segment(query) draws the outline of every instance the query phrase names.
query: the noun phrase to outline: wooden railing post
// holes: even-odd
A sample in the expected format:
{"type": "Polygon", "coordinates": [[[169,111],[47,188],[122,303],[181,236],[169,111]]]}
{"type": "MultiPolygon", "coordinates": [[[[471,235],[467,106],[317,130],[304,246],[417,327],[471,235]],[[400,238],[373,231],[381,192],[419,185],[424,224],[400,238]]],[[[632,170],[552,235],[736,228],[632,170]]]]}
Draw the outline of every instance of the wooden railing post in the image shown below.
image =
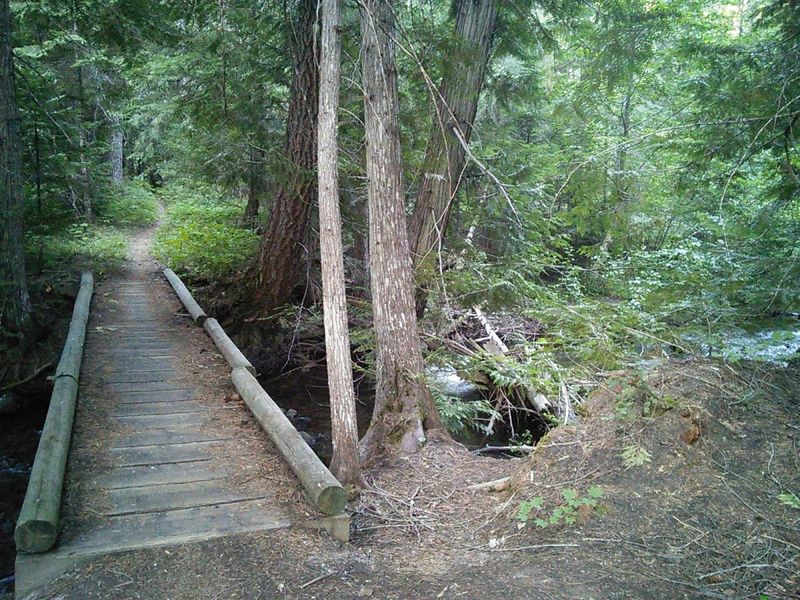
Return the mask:
{"type": "Polygon", "coordinates": [[[59,518],[63,483],[71,438],[82,356],[91,299],[93,291],[93,278],[91,273],[83,272],[66,342],[55,375],[55,382],[45,423],[32,468],[25,498],[16,527],[14,537],[18,552],[28,553],[46,552],[55,544],[59,530],[59,518]]]}

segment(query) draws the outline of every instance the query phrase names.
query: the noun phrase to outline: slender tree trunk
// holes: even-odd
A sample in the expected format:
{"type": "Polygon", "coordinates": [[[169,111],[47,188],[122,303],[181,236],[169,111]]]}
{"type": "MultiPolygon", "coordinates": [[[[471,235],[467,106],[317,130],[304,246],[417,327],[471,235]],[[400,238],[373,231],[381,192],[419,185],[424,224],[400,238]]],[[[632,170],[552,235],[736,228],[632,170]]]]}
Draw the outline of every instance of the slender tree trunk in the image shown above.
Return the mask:
{"type": "Polygon", "coordinates": [[[113,184],[121,184],[123,180],[124,144],[124,134],[119,119],[115,119],[112,125],[112,132],[111,136],[109,158],[111,165],[111,179],[113,184]]]}
{"type": "Polygon", "coordinates": [[[364,0],[361,5],[362,57],[368,180],[371,283],[377,366],[376,398],[372,420],[361,446],[367,457],[398,452],[408,453],[416,451],[425,440],[425,427],[442,427],[433,400],[424,378],[424,369],[413,297],[414,286],[405,217],[398,115],[398,99],[394,44],[394,20],[391,0],[364,0]]]}
{"type": "MultiPolygon", "coordinates": [[[[79,152],[79,167],[78,176],[80,211],[82,217],[89,222],[93,222],[93,210],[91,196],[91,186],[89,170],[86,156],[87,138],[85,126],[85,107],[83,69],[80,65],[75,70],[77,93],[74,107],[77,119],[79,152]]],[[[74,6],[75,16],[73,23],[73,32],[79,36],[77,20],[78,3],[76,1],[74,6]]]]}
{"type": "Polygon", "coordinates": [[[465,141],[469,143],[477,111],[478,101],[491,51],[497,18],[495,0],[458,0],[456,21],[456,35],[461,47],[457,54],[459,64],[451,67],[448,78],[443,79],[440,88],[440,97],[436,97],[435,114],[414,209],[409,225],[409,236],[419,287],[417,294],[417,312],[421,315],[424,310],[428,281],[435,270],[436,261],[447,227],[452,203],[461,182],[465,165],[465,150],[453,133],[457,128],[465,141]]]}
{"type": "MultiPolygon", "coordinates": [[[[610,216],[600,246],[600,252],[597,257],[602,259],[607,252],[613,240],[612,234],[620,230],[621,226],[621,219],[630,195],[630,183],[626,173],[627,165],[627,151],[624,145],[620,144],[615,153],[612,173],[610,179],[612,188],[610,195],[610,216]]],[[[625,142],[630,138],[630,127],[632,92],[628,91],[622,99],[620,105],[620,111],[618,115],[621,139],[625,142]]]]}
{"type": "Polygon", "coordinates": [[[306,261],[305,242],[309,226],[311,207],[317,202],[317,191],[314,170],[316,166],[316,139],[319,81],[315,23],[317,0],[296,0],[297,14],[292,30],[294,71],[286,129],[286,153],[290,171],[276,193],[268,225],[262,239],[258,267],[256,299],[258,311],[267,313],[290,300],[294,291],[303,280],[306,261]]]}
{"type": "Polygon", "coordinates": [[[37,216],[40,220],[42,216],[42,172],[41,163],[40,140],[38,124],[38,120],[34,119],[34,151],[35,173],[36,207],[37,205],[37,216]]]}
{"type": "Polygon", "coordinates": [[[261,170],[262,166],[261,162],[262,152],[252,145],[249,152],[248,173],[248,194],[247,203],[245,208],[244,219],[248,225],[253,226],[256,224],[260,205],[261,187],[261,170]]]}
{"type": "Polygon", "coordinates": [[[220,37],[220,49],[219,49],[221,65],[221,70],[220,89],[222,104],[222,112],[225,119],[228,119],[228,93],[227,89],[228,69],[228,64],[226,43],[227,31],[227,8],[225,0],[219,0],[218,5],[218,33],[220,37]]]}
{"type": "Polygon", "coordinates": [[[15,330],[21,329],[28,321],[31,310],[31,302],[28,294],[24,264],[22,211],[23,207],[23,190],[21,172],[20,137],[20,117],[16,101],[13,78],[14,72],[11,33],[11,18],[9,0],[0,0],[0,171],[0,206],[2,210],[0,221],[0,325],[15,330]]]}
{"type": "Polygon", "coordinates": [[[338,185],[338,153],[337,120],[340,80],[340,0],[321,0],[322,15],[318,147],[320,246],[327,370],[330,395],[333,451],[331,471],[344,484],[359,484],[361,479],[358,446],[358,436],[348,326],[338,185]]]}

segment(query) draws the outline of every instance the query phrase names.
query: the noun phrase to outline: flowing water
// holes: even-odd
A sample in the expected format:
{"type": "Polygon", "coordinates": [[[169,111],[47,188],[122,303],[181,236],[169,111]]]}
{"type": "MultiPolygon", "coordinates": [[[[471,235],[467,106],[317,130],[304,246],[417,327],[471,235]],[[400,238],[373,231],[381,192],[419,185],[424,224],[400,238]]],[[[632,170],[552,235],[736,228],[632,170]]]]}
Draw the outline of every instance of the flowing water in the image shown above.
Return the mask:
{"type": "Polygon", "coordinates": [[[700,333],[694,332],[685,336],[688,341],[698,344],[701,351],[705,356],[720,358],[732,361],[743,360],[751,360],[768,362],[785,366],[800,359],[800,322],[796,319],[779,319],[765,322],[747,329],[732,328],[712,333],[700,333]]]}

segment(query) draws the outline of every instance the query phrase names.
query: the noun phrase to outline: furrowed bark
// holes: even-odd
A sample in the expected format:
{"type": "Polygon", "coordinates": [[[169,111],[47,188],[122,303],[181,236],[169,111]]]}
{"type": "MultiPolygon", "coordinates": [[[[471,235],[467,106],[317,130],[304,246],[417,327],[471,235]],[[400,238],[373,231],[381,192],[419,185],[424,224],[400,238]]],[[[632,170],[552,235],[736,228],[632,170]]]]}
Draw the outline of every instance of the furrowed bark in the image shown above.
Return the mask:
{"type": "Polygon", "coordinates": [[[285,150],[289,165],[284,181],[277,191],[268,224],[262,240],[257,269],[255,298],[260,312],[268,313],[290,300],[295,289],[303,282],[306,259],[305,243],[310,221],[311,207],[317,202],[317,191],[314,170],[316,166],[317,143],[316,136],[318,108],[318,46],[315,36],[315,26],[317,0],[296,0],[297,15],[292,28],[294,73],[287,118],[285,150]]]}
{"type": "Polygon", "coordinates": [[[417,292],[416,305],[418,316],[424,311],[429,281],[436,270],[436,262],[448,225],[451,206],[463,177],[465,166],[465,150],[454,135],[453,130],[458,129],[467,143],[470,139],[477,111],[478,102],[490,56],[497,19],[495,0],[459,0],[456,21],[456,36],[460,46],[456,65],[452,66],[441,83],[435,106],[435,114],[414,208],[409,225],[409,238],[419,287],[417,292]]]}
{"type": "Polygon", "coordinates": [[[0,325],[16,331],[22,329],[29,320],[31,304],[27,289],[26,273],[24,264],[22,211],[23,207],[23,189],[21,171],[20,138],[20,119],[14,87],[14,71],[11,32],[11,16],[8,0],[0,0],[0,208],[2,212],[0,226],[0,325]]]}
{"type": "Polygon", "coordinates": [[[321,0],[322,18],[318,143],[318,158],[320,242],[326,355],[331,411],[333,455],[331,462],[331,471],[344,484],[358,484],[361,478],[358,448],[358,436],[349,339],[338,184],[338,157],[337,116],[339,102],[340,68],[340,0],[321,0]]]}
{"type": "Polygon", "coordinates": [[[390,0],[365,0],[361,5],[362,57],[367,151],[367,176],[368,180],[371,284],[373,312],[376,342],[377,376],[375,406],[370,427],[361,444],[366,456],[416,451],[425,440],[425,426],[437,427],[441,425],[432,397],[425,381],[418,328],[414,307],[412,270],[405,219],[398,114],[397,76],[395,67],[393,7],[390,0]]]}
{"type": "Polygon", "coordinates": [[[124,152],[124,134],[119,118],[115,118],[112,124],[112,130],[110,144],[109,158],[111,165],[111,179],[113,184],[121,184],[123,180],[124,152]]]}

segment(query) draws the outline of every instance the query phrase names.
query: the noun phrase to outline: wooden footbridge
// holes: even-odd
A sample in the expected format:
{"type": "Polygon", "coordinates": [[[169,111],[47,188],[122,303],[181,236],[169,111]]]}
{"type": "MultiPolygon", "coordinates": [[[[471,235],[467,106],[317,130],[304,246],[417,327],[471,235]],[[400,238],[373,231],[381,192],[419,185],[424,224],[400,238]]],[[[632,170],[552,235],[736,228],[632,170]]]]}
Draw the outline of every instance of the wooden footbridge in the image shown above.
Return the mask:
{"type": "Polygon", "coordinates": [[[348,540],[349,518],[343,511],[347,495],[252,375],[254,369],[213,318],[208,318],[175,274],[135,271],[106,283],[94,303],[92,274],[83,275],[65,348],[54,378],[53,396],[15,534],[17,547],[16,594],[21,599],[83,562],[114,553],[178,544],[300,525],[325,528],[337,539],[348,540]],[[227,364],[231,381],[253,416],[246,414],[239,398],[227,396],[222,384],[201,361],[222,362],[219,352],[227,364]],[[262,475],[259,462],[279,462],[278,475],[262,475]],[[304,489],[305,502],[296,492],[304,489]]]}

